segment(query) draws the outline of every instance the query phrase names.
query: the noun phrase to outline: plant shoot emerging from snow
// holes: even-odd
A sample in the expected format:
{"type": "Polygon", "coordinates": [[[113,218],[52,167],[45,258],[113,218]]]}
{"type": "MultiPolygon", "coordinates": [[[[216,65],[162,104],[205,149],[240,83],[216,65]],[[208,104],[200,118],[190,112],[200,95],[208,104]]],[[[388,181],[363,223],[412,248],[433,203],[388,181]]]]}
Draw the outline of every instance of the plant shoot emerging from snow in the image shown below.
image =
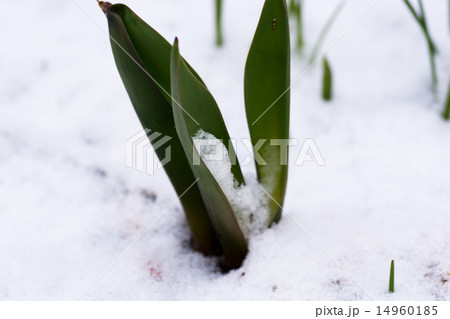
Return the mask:
{"type": "MultiPolygon", "coordinates": [[[[244,85],[247,120],[253,145],[263,141],[258,147],[264,166],[256,160],[257,182],[245,181],[226,127],[216,102],[199,75],[180,55],[178,39],[171,45],[160,35],[124,5],[98,2],[108,19],[112,49],[118,69],[136,112],[144,128],[172,137],[167,143],[172,151],[172,161],[163,167],[178,194],[192,232],[195,247],[206,254],[220,250],[224,252],[227,268],[239,268],[248,252],[248,239],[251,234],[258,232],[281,219],[281,210],[279,206],[283,205],[287,180],[287,164],[281,165],[280,156],[286,152],[282,145],[268,141],[281,141],[289,139],[289,128],[290,46],[286,0],[266,0],[259,21],[246,63],[244,85]],[[213,151],[222,156],[220,161],[210,160],[213,151]],[[209,145],[196,146],[205,142],[214,142],[214,149],[209,145]],[[271,200],[264,195],[266,191],[271,200]]],[[[222,43],[220,25],[221,1],[217,1],[217,45],[222,43]]],[[[164,152],[153,138],[152,143],[159,160],[165,159],[164,152]]]]}

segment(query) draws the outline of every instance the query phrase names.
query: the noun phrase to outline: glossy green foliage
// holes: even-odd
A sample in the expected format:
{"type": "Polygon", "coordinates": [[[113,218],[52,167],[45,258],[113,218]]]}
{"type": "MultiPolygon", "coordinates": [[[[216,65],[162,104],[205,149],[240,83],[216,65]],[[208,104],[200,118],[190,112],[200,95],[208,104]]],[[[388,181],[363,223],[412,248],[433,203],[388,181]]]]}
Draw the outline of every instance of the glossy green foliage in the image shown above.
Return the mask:
{"type": "MultiPolygon", "coordinates": [[[[228,134],[220,112],[211,94],[194,76],[189,70],[179,55],[177,39],[172,49],[171,74],[172,98],[182,106],[192,117],[187,116],[181,108],[174,107],[173,110],[177,132],[195,176],[198,180],[198,184],[208,210],[209,214],[230,267],[235,268],[240,266],[247,253],[247,243],[241,230],[234,211],[218,183],[201,158],[193,144],[192,137],[201,129],[212,134],[223,141],[229,140],[228,134]],[[194,158],[200,159],[199,163],[194,163],[194,158]],[[191,119],[196,119],[197,124],[191,119]]],[[[231,145],[228,152],[234,152],[231,145]]],[[[239,169],[239,179],[243,179],[239,169]]]]}
{"type": "MultiPolygon", "coordinates": [[[[167,41],[157,32],[140,18],[129,8],[122,4],[116,4],[111,6],[109,10],[119,15],[123,23],[129,38],[134,48],[139,55],[148,73],[157,85],[160,90],[165,96],[169,102],[171,102],[170,93],[170,60],[171,44],[167,41]]],[[[195,71],[188,65],[189,68],[201,82],[202,81],[195,71]]]]}
{"type": "Polygon", "coordinates": [[[323,57],[322,64],[323,69],[322,82],[322,96],[323,100],[328,101],[332,100],[332,73],[328,61],[326,57],[323,57]]]}
{"type": "Polygon", "coordinates": [[[214,253],[220,248],[197,184],[193,185],[185,194],[184,192],[196,181],[175,130],[172,108],[163,89],[170,91],[170,81],[167,82],[170,76],[170,57],[171,45],[152,29],[145,24],[127,7],[123,5],[112,5],[101,1],[100,5],[107,16],[112,49],[117,67],[128,94],[139,119],[143,127],[171,138],[166,147],[156,148],[156,155],[161,159],[165,158],[165,150],[168,145],[171,149],[171,161],[164,166],[166,172],[178,195],[184,194],[180,199],[193,235],[194,244],[197,249],[206,253],[214,253]],[[159,55],[152,48],[167,52],[168,56],[159,55]],[[142,34],[148,34],[148,41],[141,38],[142,34]],[[158,84],[155,79],[164,84],[158,84]],[[153,64],[159,67],[152,68],[153,64]]]}
{"type": "MultiPolygon", "coordinates": [[[[222,116],[216,102],[201,79],[180,55],[177,40],[173,46],[123,4],[112,5],[106,2],[99,2],[108,19],[112,48],[116,64],[132,103],[143,127],[170,137],[171,159],[164,167],[182,202],[197,248],[207,254],[221,250],[225,253],[227,268],[236,268],[241,265],[248,251],[247,241],[242,231],[234,210],[220,185],[202,159],[194,144],[193,137],[201,130],[209,133],[223,142],[228,151],[232,174],[236,186],[246,184],[222,116]]],[[[290,59],[289,30],[285,0],[266,0],[247,61],[244,82],[246,110],[253,144],[262,145],[256,150],[265,163],[257,163],[257,177],[272,199],[270,203],[270,223],[279,219],[282,214],[278,206],[283,204],[287,179],[286,143],[289,136],[289,111],[290,59]]],[[[160,160],[166,156],[165,149],[154,146],[160,160]]],[[[216,4],[221,7],[221,0],[216,4]]],[[[217,13],[220,20],[220,9],[217,13]]]]}
{"type": "MultiPolygon", "coordinates": [[[[236,154],[224,121],[217,104],[213,97],[206,87],[198,80],[183,61],[180,68],[179,74],[176,72],[179,68],[174,68],[174,54],[176,57],[175,62],[183,59],[173,52],[175,48],[172,49],[171,72],[171,85],[177,84],[178,90],[171,89],[172,98],[174,102],[173,112],[182,112],[191,134],[195,135],[200,129],[213,135],[218,139],[222,141],[228,151],[230,161],[233,165],[231,167],[231,171],[238,185],[244,184],[244,178],[239,164],[236,160],[236,154]],[[182,103],[177,99],[182,97],[182,103]]],[[[193,158],[188,156],[190,163],[193,158]]],[[[175,122],[176,126],[179,123],[175,122]]]]}
{"type": "Polygon", "coordinates": [[[253,146],[264,140],[262,146],[254,151],[260,154],[264,162],[256,160],[257,176],[260,183],[274,200],[270,200],[270,223],[278,221],[281,216],[281,210],[278,205],[283,205],[287,180],[288,168],[287,163],[281,163],[285,153],[286,145],[278,145],[282,139],[286,143],[289,137],[290,75],[290,50],[289,27],[286,4],[285,0],[266,0],[263,9],[248,56],[245,69],[244,87],[246,114],[253,146]]]}

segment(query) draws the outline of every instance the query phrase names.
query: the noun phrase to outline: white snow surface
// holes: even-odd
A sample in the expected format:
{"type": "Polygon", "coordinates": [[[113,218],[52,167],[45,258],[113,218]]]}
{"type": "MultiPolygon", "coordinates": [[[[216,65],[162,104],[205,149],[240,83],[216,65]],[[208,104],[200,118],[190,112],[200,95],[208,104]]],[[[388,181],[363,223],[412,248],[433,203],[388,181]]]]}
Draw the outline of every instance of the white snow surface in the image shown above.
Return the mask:
{"type": "Polygon", "coordinates": [[[268,197],[264,191],[264,188],[257,183],[255,178],[249,177],[246,184],[240,185],[239,186],[232,173],[231,169],[232,165],[230,159],[228,150],[221,140],[217,139],[214,135],[203,130],[199,129],[195,136],[193,136],[193,142],[196,149],[208,169],[214,177],[236,214],[240,226],[247,239],[251,235],[257,234],[266,229],[269,224],[268,197]]]}
{"type": "MultiPolygon", "coordinates": [[[[324,43],[334,77],[334,100],[327,104],[320,99],[321,65],[307,71],[307,54],[292,56],[292,83],[298,79],[291,91],[291,137],[299,139],[313,138],[326,162],[324,167],[311,162],[290,168],[284,215],[279,224],[250,238],[248,256],[240,269],[222,275],[216,260],[191,250],[189,229],[177,198],[163,169],[150,176],[126,166],[125,141],[141,129],[115,66],[106,30],[106,19],[94,0],[17,0],[2,2],[0,80],[0,300],[273,300],[450,300],[450,123],[442,121],[440,114],[450,75],[450,50],[447,1],[425,1],[425,7],[432,34],[440,50],[437,58],[440,103],[435,103],[430,92],[430,73],[426,44],[419,28],[400,0],[379,0],[365,12],[373,0],[349,0],[324,43]],[[396,293],[387,295],[390,259],[396,262],[396,293]]],[[[164,1],[124,1],[171,42],[178,35],[182,54],[202,77],[219,104],[231,138],[248,138],[243,99],[243,75],[246,57],[263,3],[256,0],[226,0],[224,11],[225,46],[219,50],[213,46],[213,0],[164,1]]],[[[309,52],[336,2],[332,0],[305,0],[305,52],[309,52]]],[[[242,166],[246,175],[254,176],[253,166],[242,166]]],[[[246,150],[237,148],[239,158],[246,158],[246,150]]]]}

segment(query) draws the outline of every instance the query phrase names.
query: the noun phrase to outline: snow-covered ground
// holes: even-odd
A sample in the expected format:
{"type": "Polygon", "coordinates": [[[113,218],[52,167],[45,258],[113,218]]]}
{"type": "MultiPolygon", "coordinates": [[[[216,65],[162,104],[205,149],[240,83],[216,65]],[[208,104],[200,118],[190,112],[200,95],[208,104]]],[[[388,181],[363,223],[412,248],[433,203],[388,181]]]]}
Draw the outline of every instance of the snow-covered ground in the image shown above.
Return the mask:
{"type": "MultiPolygon", "coordinates": [[[[250,239],[250,252],[241,269],[221,275],[215,258],[207,258],[189,248],[189,231],[179,203],[170,206],[177,197],[162,169],[152,177],[125,166],[125,141],[141,129],[115,67],[106,30],[106,19],[94,0],[45,0],[35,1],[16,0],[2,2],[0,72],[0,300],[42,299],[209,300],[235,299],[240,300],[441,300],[450,299],[450,123],[442,121],[440,114],[450,72],[450,49],[447,1],[424,1],[433,37],[441,51],[437,59],[440,82],[440,104],[433,103],[427,50],[422,34],[401,0],[379,0],[361,17],[373,0],[349,0],[322,48],[327,48],[345,32],[327,54],[334,73],[335,99],[329,104],[320,99],[321,67],[315,67],[305,74],[292,89],[291,136],[300,140],[313,138],[326,162],[326,167],[309,162],[302,166],[291,166],[285,208],[301,226],[285,215],[278,225],[250,239]],[[387,295],[390,259],[396,260],[396,294],[387,295]],[[134,245],[121,255],[166,209],[164,216],[134,245]]],[[[213,0],[132,0],[124,2],[171,41],[178,35],[182,54],[203,78],[218,101],[232,138],[248,138],[243,101],[243,74],[245,61],[263,2],[254,0],[226,0],[224,12],[225,46],[220,50],[213,46],[213,0]]],[[[330,0],[305,0],[305,34],[308,53],[337,1],[330,0]]],[[[292,54],[292,82],[307,69],[307,57],[292,54]]],[[[245,174],[253,174],[253,167],[244,167],[245,174]]]]}

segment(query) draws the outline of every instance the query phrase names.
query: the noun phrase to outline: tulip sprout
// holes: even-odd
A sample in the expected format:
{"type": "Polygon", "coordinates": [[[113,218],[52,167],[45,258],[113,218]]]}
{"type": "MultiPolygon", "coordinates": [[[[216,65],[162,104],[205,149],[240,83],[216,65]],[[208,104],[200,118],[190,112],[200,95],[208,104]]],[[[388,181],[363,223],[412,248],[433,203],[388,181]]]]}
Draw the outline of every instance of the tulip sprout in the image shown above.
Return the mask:
{"type": "MultiPolygon", "coordinates": [[[[190,65],[180,55],[179,42],[177,37],[171,46],[160,34],[141,19],[128,6],[99,1],[100,6],[107,17],[113,54],[120,76],[143,128],[170,137],[166,144],[171,150],[171,159],[163,166],[178,196],[185,213],[192,235],[194,248],[205,254],[224,253],[224,270],[239,268],[248,252],[248,239],[245,231],[251,221],[241,219],[251,212],[252,207],[242,207],[234,202],[234,194],[246,185],[234,148],[218,106],[206,85],[190,65]],[[220,169],[230,177],[232,190],[228,189],[228,184],[221,180],[207,164],[207,160],[199,160],[201,153],[194,145],[199,132],[207,133],[223,143],[228,162],[222,162],[220,169]]],[[[263,141],[260,147],[262,162],[255,163],[258,180],[253,180],[271,199],[255,212],[262,220],[262,225],[268,227],[279,220],[286,191],[288,166],[280,162],[282,148],[268,141],[274,139],[289,140],[290,88],[290,44],[287,8],[285,0],[266,0],[261,15],[247,58],[244,75],[244,93],[247,121],[253,146],[263,141]]],[[[162,141],[149,137],[158,158],[162,161],[166,156],[164,148],[155,146],[162,141]]],[[[217,1],[218,9],[222,1],[217,1]]]]}

